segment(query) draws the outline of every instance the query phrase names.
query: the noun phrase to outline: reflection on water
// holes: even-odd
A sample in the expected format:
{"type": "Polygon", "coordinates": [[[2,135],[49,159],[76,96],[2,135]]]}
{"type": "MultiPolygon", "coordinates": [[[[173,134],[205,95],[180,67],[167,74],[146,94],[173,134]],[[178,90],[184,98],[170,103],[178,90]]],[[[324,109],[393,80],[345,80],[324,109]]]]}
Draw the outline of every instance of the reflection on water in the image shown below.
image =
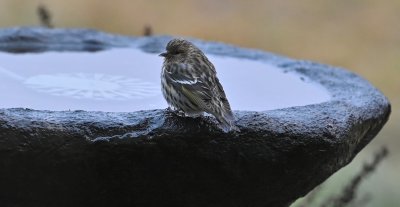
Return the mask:
{"type": "MultiPolygon", "coordinates": [[[[133,111],[149,109],[164,108],[168,107],[161,94],[160,83],[160,74],[162,59],[155,54],[148,54],[135,49],[115,49],[94,53],[60,52],[49,52],[37,54],[18,54],[0,53],[0,91],[1,95],[0,108],[23,107],[42,110],[79,110],[102,111],[133,111]]],[[[327,91],[321,86],[314,84],[295,74],[284,73],[274,66],[262,62],[209,55],[210,60],[215,64],[220,80],[230,101],[233,110],[265,110],[304,105],[323,102],[329,99],[327,91]]]]}
{"type": "Polygon", "coordinates": [[[121,76],[115,76],[98,73],[91,74],[81,73],[61,73],[59,74],[50,74],[33,76],[25,80],[24,83],[29,87],[38,91],[51,94],[57,96],[65,96],[78,99],[83,98],[99,100],[118,100],[141,99],[148,97],[159,95],[160,90],[157,84],[146,82],[136,78],[128,78],[121,76]]]}

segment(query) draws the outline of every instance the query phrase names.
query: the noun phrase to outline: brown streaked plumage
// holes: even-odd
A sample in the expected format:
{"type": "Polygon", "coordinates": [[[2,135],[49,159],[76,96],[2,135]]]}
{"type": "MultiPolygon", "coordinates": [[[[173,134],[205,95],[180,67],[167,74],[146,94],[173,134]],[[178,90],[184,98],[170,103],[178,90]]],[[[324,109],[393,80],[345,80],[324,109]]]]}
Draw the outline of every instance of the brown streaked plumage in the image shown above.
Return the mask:
{"type": "Polygon", "coordinates": [[[224,131],[228,131],[233,129],[238,130],[234,123],[234,117],[222,86],[217,78],[215,68],[202,51],[190,42],[183,39],[173,39],[167,44],[165,53],[159,54],[165,58],[162,68],[161,77],[162,91],[165,99],[172,108],[179,110],[190,116],[202,114],[204,112],[211,114],[219,121],[224,131]]]}

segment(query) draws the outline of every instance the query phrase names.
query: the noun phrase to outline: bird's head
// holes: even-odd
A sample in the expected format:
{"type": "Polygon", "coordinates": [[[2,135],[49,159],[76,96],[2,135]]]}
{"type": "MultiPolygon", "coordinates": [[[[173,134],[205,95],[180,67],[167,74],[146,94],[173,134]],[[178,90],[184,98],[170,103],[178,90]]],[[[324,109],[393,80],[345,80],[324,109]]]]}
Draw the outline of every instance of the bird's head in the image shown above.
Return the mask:
{"type": "Polygon", "coordinates": [[[165,57],[166,60],[177,60],[175,61],[183,60],[189,57],[192,53],[201,52],[199,49],[190,42],[186,40],[182,39],[173,39],[167,44],[166,48],[166,52],[160,54],[159,56],[165,57]]]}

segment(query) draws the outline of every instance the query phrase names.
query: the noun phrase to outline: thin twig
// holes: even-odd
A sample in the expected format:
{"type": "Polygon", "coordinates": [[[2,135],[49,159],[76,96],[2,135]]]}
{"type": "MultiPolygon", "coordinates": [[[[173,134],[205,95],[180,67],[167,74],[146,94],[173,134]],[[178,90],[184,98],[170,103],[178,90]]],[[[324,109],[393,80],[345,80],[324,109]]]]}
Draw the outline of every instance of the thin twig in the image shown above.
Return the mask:
{"type": "Polygon", "coordinates": [[[342,191],[340,195],[336,196],[333,196],[327,199],[321,206],[322,207],[326,207],[330,206],[337,207],[343,207],[355,200],[357,196],[357,192],[358,188],[362,182],[368,176],[374,172],[377,167],[381,162],[385,158],[386,158],[389,152],[387,148],[383,146],[380,151],[378,151],[374,156],[374,160],[370,163],[364,163],[363,168],[350,182],[342,191]]]}
{"type": "Polygon", "coordinates": [[[38,6],[37,10],[37,14],[39,18],[40,24],[45,27],[49,28],[53,28],[53,25],[51,21],[52,19],[51,13],[50,12],[46,6],[41,4],[41,5],[38,6]]]}
{"type": "Polygon", "coordinates": [[[151,26],[150,25],[146,25],[144,26],[143,35],[146,36],[152,36],[153,35],[153,31],[151,26]]]}

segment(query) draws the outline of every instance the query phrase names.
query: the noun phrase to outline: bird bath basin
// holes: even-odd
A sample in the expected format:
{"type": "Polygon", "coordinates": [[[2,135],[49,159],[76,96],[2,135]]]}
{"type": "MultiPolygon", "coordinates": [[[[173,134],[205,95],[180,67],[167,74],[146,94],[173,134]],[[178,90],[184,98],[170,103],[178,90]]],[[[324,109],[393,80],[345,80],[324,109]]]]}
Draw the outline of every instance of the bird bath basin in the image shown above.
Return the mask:
{"type": "Polygon", "coordinates": [[[168,110],[160,92],[160,72],[162,60],[156,55],[165,50],[165,45],[172,38],[167,36],[149,37],[127,37],[103,33],[92,30],[75,29],[11,28],[0,30],[0,155],[0,202],[7,206],[230,206],[286,206],[307,193],[353,159],[357,153],[373,139],[387,121],[390,113],[390,104],[384,95],[365,80],[354,74],[342,69],[312,62],[295,60],[261,51],[240,48],[219,43],[190,40],[206,53],[216,67],[218,75],[233,109],[240,132],[223,133],[217,126],[213,117],[180,117],[168,110]]]}
{"type": "MultiPolygon", "coordinates": [[[[160,79],[160,74],[162,59],[154,54],[144,52],[138,49],[124,49],[119,48],[96,52],[51,52],[24,54],[0,53],[0,82],[4,83],[0,87],[3,100],[0,104],[0,108],[29,108],[39,110],[78,110],[116,112],[128,112],[153,109],[165,109],[167,105],[161,94],[160,79]]],[[[281,70],[272,64],[264,63],[259,61],[233,58],[213,55],[209,55],[210,60],[215,64],[219,78],[225,89],[233,109],[240,110],[259,111],[321,103],[329,100],[329,93],[322,86],[303,76],[281,70]]]]}

